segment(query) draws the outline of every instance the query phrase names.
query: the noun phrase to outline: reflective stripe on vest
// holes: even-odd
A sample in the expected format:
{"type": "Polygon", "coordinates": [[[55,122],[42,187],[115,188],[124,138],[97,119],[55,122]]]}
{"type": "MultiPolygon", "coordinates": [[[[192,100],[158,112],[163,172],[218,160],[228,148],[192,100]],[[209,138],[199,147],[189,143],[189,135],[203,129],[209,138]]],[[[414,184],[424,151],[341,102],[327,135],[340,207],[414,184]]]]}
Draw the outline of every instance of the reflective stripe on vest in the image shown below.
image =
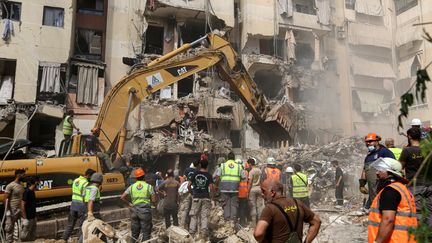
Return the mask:
{"type": "Polygon", "coordinates": [[[132,203],[133,205],[146,204],[150,204],[150,195],[151,197],[150,191],[152,188],[152,186],[143,181],[136,181],[131,187],[130,195],[131,197],[132,203]]]}
{"type": "Polygon", "coordinates": [[[98,187],[94,185],[91,185],[86,187],[85,192],[84,202],[88,203],[90,199],[90,193],[91,189],[96,189],[97,191],[96,197],[94,202],[99,202],[100,200],[100,191],[98,187]]]}
{"type": "Polygon", "coordinates": [[[241,176],[241,172],[239,164],[238,164],[233,160],[229,160],[227,161],[221,165],[221,175],[220,180],[223,182],[240,182],[241,176]]]}
{"type": "Polygon", "coordinates": [[[241,180],[239,184],[238,195],[239,198],[247,198],[248,196],[248,174],[246,170],[246,179],[241,180]]]}
{"type": "Polygon", "coordinates": [[[70,117],[71,116],[66,116],[63,122],[63,134],[66,135],[72,135],[73,131],[73,129],[72,124],[68,121],[70,117]]]}
{"type": "Polygon", "coordinates": [[[280,181],[280,177],[281,173],[279,169],[275,168],[271,168],[269,167],[265,169],[266,174],[267,178],[267,179],[271,179],[276,181],[280,181]]]}
{"type": "MultiPolygon", "coordinates": [[[[394,223],[395,223],[393,231],[390,237],[386,242],[393,243],[399,242],[408,243],[412,243],[416,242],[413,235],[409,235],[408,230],[416,227],[417,225],[416,211],[414,198],[411,193],[406,186],[399,182],[395,182],[388,185],[387,187],[391,187],[399,192],[401,196],[401,200],[397,208],[396,215],[394,223]]],[[[375,198],[371,206],[369,214],[368,227],[368,242],[372,243],[376,239],[378,232],[379,225],[380,225],[382,216],[379,210],[379,199],[384,189],[382,189],[375,198]]]]}
{"type": "Polygon", "coordinates": [[[72,200],[83,202],[85,194],[85,189],[88,184],[88,182],[86,178],[82,176],[78,177],[80,178],[76,178],[73,182],[72,187],[72,200]]]}
{"type": "Polygon", "coordinates": [[[307,185],[308,179],[306,175],[300,172],[297,172],[297,173],[291,176],[293,183],[293,198],[303,198],[308,197],[308,189],[307,185]]]}

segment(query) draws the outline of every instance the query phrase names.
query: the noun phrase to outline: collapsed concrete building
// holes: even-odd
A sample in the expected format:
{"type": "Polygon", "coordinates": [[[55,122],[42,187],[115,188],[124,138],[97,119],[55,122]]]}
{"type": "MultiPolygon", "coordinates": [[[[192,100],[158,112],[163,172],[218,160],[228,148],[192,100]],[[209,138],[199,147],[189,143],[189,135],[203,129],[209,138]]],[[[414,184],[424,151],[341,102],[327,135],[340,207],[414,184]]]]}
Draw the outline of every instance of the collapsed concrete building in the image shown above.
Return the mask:
{"type": "MultiPolygon", "coordinates": [[[[424,0],[336,0],[257,0],[253,1],[235,0],[137,0],[127,1],[85,0],[54,2],[48,0],[18,1],[1,1],[3,41],[0,46],[0,72],[1,136],[27,138],[36,146],[51,150],[58,146],[62,138],[61,128],[64,111],[71,109],[76,113],[75,122],[83,133],[88,133],[93,125],[106,92],[141,62],[163,55],[212,31],[217,31],[227,37],[241,57],[248,71],[268,99],[275,105],[290,104],[282,114],[293,127],[291,141],[263,139],[248,123],[248,115],[241,101],[218,76],[217,70],[210,69],[182,80],[158,92],[132,113],[129,120],[129,151],[139,155],[155,164],[164,160],[165,168],[180,162],[188,165],[206,146],[215,154],[222,154],[233,148],[240,154],[262,147],[285,147],[298,143],[321,144],[347,135],[362,135],[370,131],[376,131],[384,137],[396,137],[397,97],[407,89],[417,68],[424,66],[430,58],[426,55],[428,47],[419,37],[420,29],[412,27],[412,23],[422,22],[428,3],[424,0]],[[26,126],[34,110],[36,114],[26,126]]],[[[426,114],[427,104],[419,104],[413,111],[414,115],[426,114]]]]}

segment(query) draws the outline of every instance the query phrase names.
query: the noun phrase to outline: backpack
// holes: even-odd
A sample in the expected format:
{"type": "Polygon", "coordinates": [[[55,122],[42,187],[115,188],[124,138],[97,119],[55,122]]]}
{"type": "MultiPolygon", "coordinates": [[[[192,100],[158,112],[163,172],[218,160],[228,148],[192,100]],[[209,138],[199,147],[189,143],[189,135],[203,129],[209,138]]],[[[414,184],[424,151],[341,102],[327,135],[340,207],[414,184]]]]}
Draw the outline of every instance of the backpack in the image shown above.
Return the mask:
{"type": "Polygon", "coordinates": [[[295,203],[297,208],[296,221],[295,227],[293,227],[292,223],[290,220],[288,216],[282,208],[282,207],[277,204],[273,202],[270,203],[272,204],[278,208],[279,210],[284,216],[288,224],[290,231],[288,238],[285,242],[286,243],[302,243],[301,239],[297,233],[297,229],[299,217],[299,210],[298,204],[296,199],[293,199],[295,203]]]}

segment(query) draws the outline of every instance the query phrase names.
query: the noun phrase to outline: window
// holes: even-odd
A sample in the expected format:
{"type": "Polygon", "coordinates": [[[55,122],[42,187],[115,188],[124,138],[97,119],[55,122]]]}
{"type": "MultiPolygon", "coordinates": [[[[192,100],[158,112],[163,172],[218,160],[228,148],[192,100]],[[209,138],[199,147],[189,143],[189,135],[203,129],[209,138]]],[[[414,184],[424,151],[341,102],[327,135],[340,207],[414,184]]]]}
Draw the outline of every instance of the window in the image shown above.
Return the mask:
{"type": "Polygon", "coordinates": [[[395,0],[396,12],[398,14],[400,14],[418,5],[418,0],[395,0]]]}
{"type": "Polygon", "coordinates": [[[316,10],[314,4],[314,2],[310,0],[294,0],[293,3],[293,4],[295,7],[295,11],[298,12],[306,14],[315,15],[316,15],[316,10]]]}
{"type": "Polygon", "coordinates": [[[101,31],[85,29],[77,29],[76,33],[75,44],[75,55],[79,56],[83,56],[88,59],[93,60],[102,60],[102,39],[103,35],[101,31]]]}
{"type": "Polygon", "coordinates": [[[2,19],[9,19],[13,20],[20,21],[21,11],[21,3],[13,2],[9,1],[7,2],[0,2],[2,6],[1,5],[2,14],[1,12],[2,19]]]}
{"type": "Polygon", "coordinates": [[[79,13],[89,14],[98,15],[103,15],[104,9],[104,0],[78,0],[77,8],[79,13]]]}
{"type": "Polygon", "coordinates": [[[64,9],[62,8],[49,7],[45,6],[44,9],[43,21],[43,25],[49,26],[62,27],[63,27],[64,23],[64,9]]]}
{"type": "Polygon", "coordinates": [[[355,8],[355,4],[356,0],[345,0],[345,6],[347,9],[351,9],[354,10],[355,8]]]}

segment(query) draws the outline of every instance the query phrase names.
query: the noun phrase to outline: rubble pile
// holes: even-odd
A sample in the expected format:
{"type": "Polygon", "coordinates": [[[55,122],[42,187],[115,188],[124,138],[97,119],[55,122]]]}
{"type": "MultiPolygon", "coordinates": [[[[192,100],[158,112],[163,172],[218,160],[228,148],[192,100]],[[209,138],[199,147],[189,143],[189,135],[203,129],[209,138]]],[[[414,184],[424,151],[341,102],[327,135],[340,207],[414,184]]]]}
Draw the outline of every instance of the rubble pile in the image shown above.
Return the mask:
{"type": "Polygon", "coordinates": [[[316,145],[300,144],[279,149],[264,149],[249,151],[248,155],[255,158],[262,163],[265,163],[266,158],[270,156],[276,158],[282,170],[297,163],[301,164],[304,170],[308,175],[312,191],[311,200],[317,202],[323,203],[334,199],[334,172],[330,161],[337,160],[344,173],[344,179],[346,191],[346,198],[357,196],[357,183],[356,179],[360,173],[363,165],[363,162],[366,152],[362,138],[358,137],[350,137],[344,138],[328,144],[320,146],[316,145]]]}

